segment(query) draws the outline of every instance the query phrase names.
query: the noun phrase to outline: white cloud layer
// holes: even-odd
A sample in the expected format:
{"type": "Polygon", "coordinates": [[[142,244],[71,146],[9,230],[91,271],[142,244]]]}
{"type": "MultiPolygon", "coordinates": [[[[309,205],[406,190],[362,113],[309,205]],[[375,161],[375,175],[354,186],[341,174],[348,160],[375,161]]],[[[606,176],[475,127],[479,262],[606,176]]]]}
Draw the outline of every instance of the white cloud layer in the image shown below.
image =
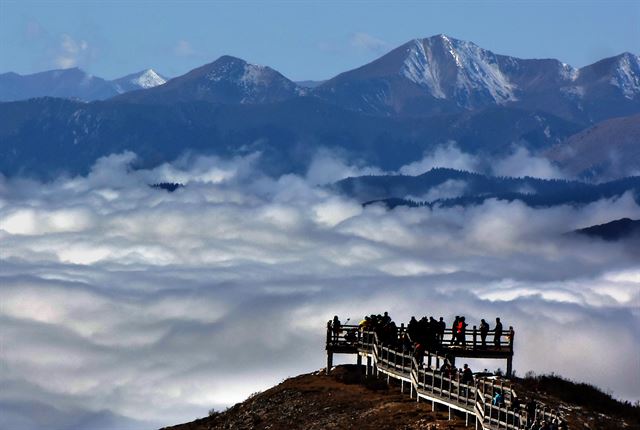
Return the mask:
{"type": "Polygon", "coordinates": [[[564,236],[566,231],[626,216],[640,218],[640,208],[629,195],[577,208],[566,206],[535,210],[520,203],[489,200],[481,206],[427,209],[366,207],[313,185],[358,169],[330,161],[331,155],[322,156],[306,178],[290,175],[274,179],[254,173],[254,156],[225,160],[213,157],[182,161],[145,171],[129,171],[134,154],[126,153],[101,159],[87,177],[65,178],[46,184],[25,180],[0,180],[0,240],[2,247],[0,278],[0,387],[0,428],[44,428],[70,430],[84,428],[148,428],[191,420],[214,408],[232,404],[287,377],[323,367],[324,324],[334,313],[355,320],[368,313],[387,310],[400,321],[425,314],[446,317],[464,313],[472,323],[498,315],[518,331],[514,367],[519,371],[553,372],[599,385],[626,399],[640,399],[638,365],[640,338],[640,246],[636,243],[607,243],[564,236]],[[149,183],[175,180],[187,185],[172,193],[148,187],[149,183]]]}
{"type": "Polygon", "coordinates": [[[463,152],[454,141],[449,141],[426,152],[421,160],[413,162],[401,167],[397,173],[413,176],[419,175],[433,168],[441,167],[499,176],[522,177],[528,176],[545,179],[570,179],[571,176],[562,171],[546,158],[537,156],[533,154],[523,146],[515,145],[510,153],[502,158],[493,159],[489,162],[485,157],[463,152]]]}
{"type": "Polygon", "coordinates": [[[481,169],[481,164],[479,160],[471,154],[465,153],[459,149],[455,142],[450,141],[445,144],[437,146],[431,151],[425,153],[423,159],[413,162],[401,167],[398,173],[405,175],[414,176],[419,175],[433,168],[441,167],[474,172],[479,172],[481,169]]]}

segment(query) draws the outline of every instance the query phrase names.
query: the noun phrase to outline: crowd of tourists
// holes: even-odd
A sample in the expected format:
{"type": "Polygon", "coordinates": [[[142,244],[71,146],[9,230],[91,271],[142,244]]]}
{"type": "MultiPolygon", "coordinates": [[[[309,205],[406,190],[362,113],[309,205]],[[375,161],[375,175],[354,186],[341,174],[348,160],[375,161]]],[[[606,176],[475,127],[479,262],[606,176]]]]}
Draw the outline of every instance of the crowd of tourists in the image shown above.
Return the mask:
{"type": "MultiPolygon", "coordinates": [[[[419,345],[425,351],[436,351],[443,345],[466,348],[467,344],[468,325],[464,316],[456,316],[451,326],[451,339],[444,340],[447,325],[442,316],[437,320],[432,316],[428,317],[424,316],[419,320],[412,316],[406,329],[402,331],[389,315],[387,311],[382,314],[373,314],[366,316],[359,324],[359,330],[364,331],[372,331],[376,333],[378,340],[387,345],[394,346],[401,346],[404,351],[419,345]]],[[[502,336],[506,333],[507,341],[511,341],[515,334],[512,326],[505,332],[499,316],[492,331],[486,320],[482,318],[477,333],[480,341],[475,348],[488,348],[487,339],[492,334],[492,346],[501,347],[502,336]]],[[[336,315],[330,324],[336,340],[342,330],[342,325],[336,315]]],[[[347,330],[345,334],[345,339],[350,336],[355,339],[355,334],[347,330]]]]}

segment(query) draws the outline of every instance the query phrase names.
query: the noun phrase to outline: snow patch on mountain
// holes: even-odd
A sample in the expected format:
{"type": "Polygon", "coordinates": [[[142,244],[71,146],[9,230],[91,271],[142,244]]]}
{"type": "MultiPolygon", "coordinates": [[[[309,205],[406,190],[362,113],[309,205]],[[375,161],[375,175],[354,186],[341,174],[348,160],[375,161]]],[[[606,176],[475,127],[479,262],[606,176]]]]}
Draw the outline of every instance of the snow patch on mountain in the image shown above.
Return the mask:
{"type": "Polygon", "coordinates": [[[212,82],[228,81],[235,82],[242,87],[247,88],[268,84],[272,75],[271,69],[266,66],[251,64],[238,59],[233,59],[218,65],[205,76],[212,82]]]}
{"type": "Polygon", "coordinates": [[[617,62],[617,66],[613,72],[613,76],[610,80],[611,84],[620,88],[625,97],[632,100],[636,95],[640,93],[640,57],[629,53],[624,53],[617,62]]]}
{"type": "Polygon", "coordinates": [[[266,84],[268,80],[266,71],[269,70],[264,66],[256,65],[247,63],[244,67],[244,72],[240,80],[241,83],[246,86],[254,86],[262,84],[266,84]]]}
{"type": "Polygon", "coordinates": [[[456,40],[452,40],[444,36],[443,39],[449,51],[455,57],[456,63],[460,69],[457,77],[456,86],[460,92],[468,94],[475,91],[487,90],[496,103],[500,104],[517,99],[514,94],[514,86],[509,81],[507,77],[500,69],[497,60],[496,55],[489,51],[485,50],[470,42],[456,40]]]}
{"type": "Polygon", "coordinates": [[[578,78],[579,74],[579,69],[577,69],[568,64],[564,63],[560,63],[560,68],[559,72],[561,77],[566,80],[570,81],[574,81],[578,78]]]}
{"type": "Polygon", "coordinates": [[[401,74],[411,81],[419,85],[427,87],[432,96],[441,99],[445,99],[446,95],[440,86],[440,81],[437,68],[433,67],[436,63],[430,56],[432,51],[426,51],[422,40],[415,39],[408,51],[408,54],[401,70],[401,74]]]}
{"type": "Polygon", "coordinates": [[[412,41],[401,69],[400,74],[414,83],[427,88],[433,97],[442,99],[451,97],[457,100],[466,107],[472,107],[474,97],[478,95],[488,97],[499,104],[517,100],[515,93],[516,87],[509,80],[505,73],[500,70],[496,55],[469,42],[452,39],[444,35],[425,39],[416,39],[412,41]],[[455,80],[450,79],[451,74],[455,74],[455,80]]]}
{"type": "MultiPolygon", "coordinates": [[[[274,70],[267,66],[252,64],[238,58],[227,56],[223,56],[214,62],[205,75],[205,79],[211,82],[224,84],[237,88],[236,92],[240,97],[236,102],[243,103],[254,103],[277,100],[301,94],[296,85],[274,70]]],[[[208,84],[203,86],[202,92],[212,91],[208,84]]]]}

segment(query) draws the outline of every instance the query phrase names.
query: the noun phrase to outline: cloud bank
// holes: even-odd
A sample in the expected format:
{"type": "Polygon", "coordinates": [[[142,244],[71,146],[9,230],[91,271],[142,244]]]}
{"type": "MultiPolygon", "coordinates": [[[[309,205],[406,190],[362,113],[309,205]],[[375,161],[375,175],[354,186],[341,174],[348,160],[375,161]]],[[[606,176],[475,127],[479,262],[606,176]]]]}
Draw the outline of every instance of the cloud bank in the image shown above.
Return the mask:
{"type": "Polygon", "coordinates": [[[490,200],[479,206],[429,209],[366,207],[314,185],[348,172],[364,170],[343,165],[331,173],[329,156],[319,159],[307,177],[288,175],[273,179],[255,172],[256,155],[226,160],[213,157],[179,161],[150,170],[132,171],[129,166],[136,156],[128,152],[100,159],[87,177],[63,178],[47,183],[0,179],[0,240],[2,247],[0,278],[0,386],[0,428],[83,428],[142,429],[178,423],[204,416],[211,407],[222,408],[293,375],[323,367],[324,325],[334,314],[355,320],[371,312],[389,311],[396,320],[407,321],[411,315],[466,316],[471,323],[498,316],[517,330],[514,366],[517,371],[554,372],[601,386],[626,399],[640,399],[638,365],[640,338],[640,248],[637,243],[608,243],[565,236],[566,231],[626,216],[640,218],[640,208],[630,195],[577,208],[564,206],[536,210],[519,203],[490,200]],[[147,186],[162,181],[185,183],[173,193],[147,186]]]}
{"type": "Polygon", "coordinates": [[[88,64],[95,53],[93,51],[86,40],[77,40],[68,34],[63,34],[60,38],[60,42],[55,55],[54,64],[57,68],[65,69],[88,64]]]}
{"type": "Polygon", "coordinates": [[[503,158],[491,159],[462,151],[455,141],[450,141],[424,153],[423,159],[404,165],[398,170],[399,174],[414,176],[419,175],[433,168],[442,167],[498,176],[521,177],[527,176],[545,179],[571,179],[572,177],[546,158],[537,156],[521,145],[514,145],[511,152],[503,158]]]}

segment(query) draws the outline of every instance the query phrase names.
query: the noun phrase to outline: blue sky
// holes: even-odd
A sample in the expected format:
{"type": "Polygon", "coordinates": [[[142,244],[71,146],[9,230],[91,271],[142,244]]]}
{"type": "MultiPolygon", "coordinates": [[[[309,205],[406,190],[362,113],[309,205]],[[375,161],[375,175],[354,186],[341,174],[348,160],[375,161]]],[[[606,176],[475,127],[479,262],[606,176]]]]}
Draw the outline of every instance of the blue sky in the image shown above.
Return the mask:
{"type": "Polygon", "coordinates": [[[149,67],[170,76],[176,76],[225,54],[235,55],[254,63],[269,65],[292,79],[325,79],[376,58],[388,50],[416,37],[425,37],[440,33],[474,42],[497,53],[529,58],[554,57],[575,66],[583,66],[599,59],[626,51],[640,54],[640,1],[598,1],[386,2],[232,1],[226,2],[187,1],[29,1],[0,0],[0,72],[13,71],[24,74],[55,68],[78,66],[98,76],[113,78],[149,67]]]}

